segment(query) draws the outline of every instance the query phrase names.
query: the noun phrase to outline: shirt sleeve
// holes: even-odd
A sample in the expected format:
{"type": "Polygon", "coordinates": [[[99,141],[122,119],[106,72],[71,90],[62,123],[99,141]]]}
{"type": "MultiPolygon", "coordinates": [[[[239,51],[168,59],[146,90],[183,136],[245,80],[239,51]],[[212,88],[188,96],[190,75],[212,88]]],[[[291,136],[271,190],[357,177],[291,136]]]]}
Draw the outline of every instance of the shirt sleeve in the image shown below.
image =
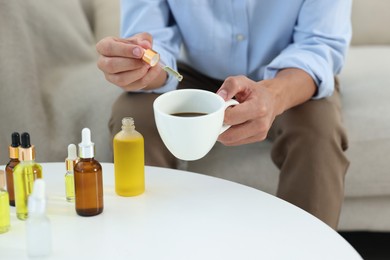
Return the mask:
{"type": "Polygon", "coordinates": [[[314,80],[317,86],[317,94],[312,98],[317,99],[332,95],[334,88],[334,76],[340,72],[343,66],[347,49],[349,45],[351,37],[351,25],[350,21],[351,11],[351,0],[338,1],[320,0],[306,0],[303,4],[298,17],[293,36],[292,43],[277,56],[272,61],[266,68],[264,74],[264,79],[274,78],[279,70],[287,68],[298,68],[303,70],[309,74],[314,80]]]}
{"type": "MultiPolygon", "coordinates": [[[[143,1],[125,0],[121,0],[121,37],[126,38],[138,33],[147,32],[151,34],[153,38],[153,49],[159,53],[162,61],[167,65],[177,70],[176,59],[180,52],[181,39],[180,34],[172,16],[169,6],[166,0],[143,1]]],[[[178,83],[176,79],[169,75],[164,85],[157,89],[142,92],[146,92],[163,93],[177,88],[178,83]]]]}

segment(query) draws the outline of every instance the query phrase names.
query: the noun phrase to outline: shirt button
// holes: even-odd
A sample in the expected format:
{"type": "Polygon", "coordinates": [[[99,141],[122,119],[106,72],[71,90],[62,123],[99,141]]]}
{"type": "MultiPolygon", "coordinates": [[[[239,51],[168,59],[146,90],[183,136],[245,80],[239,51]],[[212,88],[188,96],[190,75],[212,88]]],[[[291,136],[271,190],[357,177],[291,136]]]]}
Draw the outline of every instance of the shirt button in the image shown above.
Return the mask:
{"type": "Polygon", "coordinates": [[[236,40],[239,41],[243,41],[245,38],[246,37],[242,34],[237,34],[236,36],[236,40]]]}

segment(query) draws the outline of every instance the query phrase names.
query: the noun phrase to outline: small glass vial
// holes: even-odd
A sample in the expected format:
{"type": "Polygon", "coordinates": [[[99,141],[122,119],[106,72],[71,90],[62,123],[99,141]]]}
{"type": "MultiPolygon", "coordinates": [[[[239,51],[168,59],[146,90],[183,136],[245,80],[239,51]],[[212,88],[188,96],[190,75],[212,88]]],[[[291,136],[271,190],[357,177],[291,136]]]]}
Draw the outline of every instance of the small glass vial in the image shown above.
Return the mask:
{"type": "Polygon", "coordinates": [[[15,166],[20,163],[19,158],[20,134],[16,132],[15,132],[11,134],[12,142],[10,146],[9,147],[9,156],[10,160],[7,164],[5,169],[6,173],[7,189],[9,197],[9,202],[10,206],[15,206],[14,182],[13,178],[14,170],[15,166]]]}
{"type": "Polygon", "coordinates": [[[9,231],[10,227],[10,211],[9,198],[7,190],[4,189],[3,185],[1,185],[0,190],[0,234],[9,231]]]}
{"type": "Polygon", "coordinates": [[[75,192],[76,199],[75,200],[75,206],[77,214],[81,216],[92,216],[97,215],[103,212],[103,189],[102,168],[99,162],[94,159],[94,143],[91,142],[91,134],[90,129],[84,128],[82,131],[82,141],[79,145],[79,160],[75,165],[74,170],[75,192]]]}
{"type": "Polygon", "coordinates": [[[30,135],[27,133],[23,133],[21,136],[21,145],[19,149],[19,158],[20,162],[14,169],[14,180],[15,196],[16,214],[18,219],[22,220],[26,220],[28,216],[28,206],[27,208],[28,197],[32,192],[34,180],[42,178],[42,169],[41,165],[35,162],[35,146],[30,144],[30,135]]]}
{"type": "Polygon", "coordinates": [[[51,230],[50,221],[46,215],[45,183],[43,179],[36,179],[33,186],[33,191],[28,200],[28,206],[29,214],[28,218],[26,222],[26,232],[27,252],[29,257],[34,257],[40,258],[49,256],[51,252],[51,230]]]}
{"type": "Polygon", "coordinates": [[[115,181],[115,190],[118,195],[123,196],[135,196],[141,194],[145,191],[144,162],[144,138],[139,132],[135,130],[134,121],[132,117],[126,117],[122,119],[122,130],[115,135],[113,142],[114,163],[115,181]]]}
{"type": "Polygon", "coordinates": [[[74,167],[78,159],[77,156],[77,149],[75,144],[69,144],[68,147],[68,156],[65,161],[66,165],[65,184],[66,200],[69,202],[74,202],[75,200],[75,195],[74,174],[74,167]]]}

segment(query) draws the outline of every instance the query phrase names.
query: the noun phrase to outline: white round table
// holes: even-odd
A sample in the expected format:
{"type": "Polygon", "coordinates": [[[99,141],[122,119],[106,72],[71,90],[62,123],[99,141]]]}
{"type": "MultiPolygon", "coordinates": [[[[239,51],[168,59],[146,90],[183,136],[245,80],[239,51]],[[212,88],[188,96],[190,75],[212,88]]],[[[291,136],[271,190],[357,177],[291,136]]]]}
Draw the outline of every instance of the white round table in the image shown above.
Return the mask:
{"type": "MultiPolygon", "coordinates": [[[[102,214],[92,217],[83,217],[76,215],[73,203],[66,202],[64,185],[65,163],[43,163],[43,173],[47,189],[47,214],[51,221],[53,252],[49,259],[150,259],[157,260],[222,259],[226,260],[233,259],[317,259],[362,259],[350,244],[336,232],[314,217],[291,204],[256,189],[224,180],[199,174],[183,171],[154,167],[146,167],[146,193],[136,197],[121,197],[115,194],[114,185],[113,164],[103,163],[104,199],[104,210],[102,214]]],[[[9,232],[0,235],[0,259],[27,259],[25,236],[25,222],[18,220],[12,207],[11,212],[11,228],[9,232]]]]}

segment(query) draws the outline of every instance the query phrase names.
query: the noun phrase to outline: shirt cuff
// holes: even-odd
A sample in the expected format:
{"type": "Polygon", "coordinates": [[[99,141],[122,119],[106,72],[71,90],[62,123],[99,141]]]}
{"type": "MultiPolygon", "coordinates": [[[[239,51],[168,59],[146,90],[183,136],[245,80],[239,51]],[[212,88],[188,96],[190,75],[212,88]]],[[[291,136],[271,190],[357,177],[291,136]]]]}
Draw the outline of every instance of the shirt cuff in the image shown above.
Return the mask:
{"type": "Polygon", "coordinates": [[[288,68],[296,68],[301,69],[306,72],[312,77],[315,82],[317,89],[316,95],[311,98],[318,99],[326,97],[331,96],[334,90],[334,75],[332,71],[327,67],[327,62],[323,60],[320,56],[314,55],[309,52],[295,49],[294,51],[287,51],[283,52],[272,61],[265,69],[264,75],[264,79],[270,79],[275,78],[276,75],[280,70],[288,68]]]}

